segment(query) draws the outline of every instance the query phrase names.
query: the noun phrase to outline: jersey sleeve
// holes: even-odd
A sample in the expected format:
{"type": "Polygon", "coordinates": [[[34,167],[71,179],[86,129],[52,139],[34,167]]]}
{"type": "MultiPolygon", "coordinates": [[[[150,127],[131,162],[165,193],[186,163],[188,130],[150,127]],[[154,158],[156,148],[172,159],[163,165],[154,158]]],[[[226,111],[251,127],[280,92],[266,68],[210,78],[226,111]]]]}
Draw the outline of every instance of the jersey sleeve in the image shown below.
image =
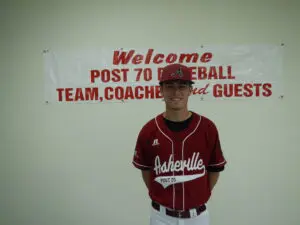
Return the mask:
{"type": "Polygon", "coordinates": [[[137,139],[134,151],[134,154],[132,162],[135,167],[142,170],[147,170],[151,169],[151,165],[149,161],[149,157],[147,157],[147,151],[148,147],[146,134],[144,129],[142,129],[139,134],[137,139]]]}
{"type": "Polygon", "coordinates": [[[209,162],[207,168],[208,171],[211,172],[218,172],[223,171],[227,162],[223,154],[223,153],[220,142],[218,129],[212,121],[209,126],[208,133],[208,135],[209,145],[211,149],[211,153],[209,162]]]}

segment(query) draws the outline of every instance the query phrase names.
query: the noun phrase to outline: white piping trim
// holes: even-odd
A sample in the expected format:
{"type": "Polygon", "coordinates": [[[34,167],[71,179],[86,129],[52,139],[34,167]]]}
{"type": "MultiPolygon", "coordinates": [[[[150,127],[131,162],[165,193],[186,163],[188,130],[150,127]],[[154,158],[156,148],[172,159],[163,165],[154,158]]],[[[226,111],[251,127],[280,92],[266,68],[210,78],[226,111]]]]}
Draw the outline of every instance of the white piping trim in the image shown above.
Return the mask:
{"type": "Polygon", "coordinates": [[[150,166],[146,166],[138,163],[134,161],[132,162],[137,165],[142,167],[151,168],[150,166]]]}
{"type": "Polygon", "coordinates": [[[223,162],[215,164],[211,164],[207,166],[216,166],[221,165],[227,162],[226,161],[225,159],[223,162]]]}
{"type": "MultiPolygon", "coordinates": [[[[172,155],[174,156],[174,145],[173,140],[164,133],[159,126],[157,121],[157,117],[156,116],[155,121],[156,125],[160,132],[171,142],[172,146],[172,155]]],[[[173,209],[175,209],[175,184],[173,184],[173,209]]],[[[175,176],[175,172],[173,170],[173,176],[175,176]]],[[[173,164],[174,162],[174,157],[173,158],[173,164]]]]}
{"type": "MultiPolygon", "coordinates": [[[[197,125],[196,124],[196,128],[188,135],[186,137],[183,141],[182,144],[182,162],[184,159],[184,153],[183,155],[184,149],[184,145],[186,140],[194,133],[195,133],[198,128],[200,124],[202,116],[201,118],[201,115],[197,125]]],[[[181,210],[184,210],[185,206],[185,200],[184,195],[185,197],[184,186],[184,182],[182,183],[183,187],[183,209],[181,210]]],[[[183,176],[184,174],[184,169],[183,171],[183,176]]]]}

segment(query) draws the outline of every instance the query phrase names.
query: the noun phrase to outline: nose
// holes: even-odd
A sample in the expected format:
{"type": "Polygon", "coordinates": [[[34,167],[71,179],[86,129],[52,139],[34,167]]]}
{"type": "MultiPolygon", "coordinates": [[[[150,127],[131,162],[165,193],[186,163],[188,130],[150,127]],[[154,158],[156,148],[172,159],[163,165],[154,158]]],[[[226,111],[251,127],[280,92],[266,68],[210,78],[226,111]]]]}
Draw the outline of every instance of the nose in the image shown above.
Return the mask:
{"type": "Polygon", "coordinates": [[[175,94],[179,94],[180,92],[179,86],[178,88],[177,86],[174,90],[175,94]]]}
{"type": "Polygon", "coordinates": [[[181,92],[179,88],[178,87],[174,87],[172,90],[172,95],[175,96],[180,96],[181,94],[181,92]]]}

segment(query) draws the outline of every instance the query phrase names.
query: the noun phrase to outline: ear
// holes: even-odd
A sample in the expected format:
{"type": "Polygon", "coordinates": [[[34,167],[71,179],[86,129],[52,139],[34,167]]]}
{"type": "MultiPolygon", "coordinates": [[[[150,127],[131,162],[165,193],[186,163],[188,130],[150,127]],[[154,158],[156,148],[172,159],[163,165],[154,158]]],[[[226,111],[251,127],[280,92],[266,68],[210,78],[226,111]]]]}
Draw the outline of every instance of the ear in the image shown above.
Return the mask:
{"type": "Polygon", "coordinates": [[[163,86],[161,85],[160,84],[159,89],[161,94],[164,98],[163,91],[163,86]]]}
{"type": "Polygon", "coordinates": [[[191,96],[193,91],[193,87],[191,86],[190,85],[189,92],[189,96],[191,96]]]}

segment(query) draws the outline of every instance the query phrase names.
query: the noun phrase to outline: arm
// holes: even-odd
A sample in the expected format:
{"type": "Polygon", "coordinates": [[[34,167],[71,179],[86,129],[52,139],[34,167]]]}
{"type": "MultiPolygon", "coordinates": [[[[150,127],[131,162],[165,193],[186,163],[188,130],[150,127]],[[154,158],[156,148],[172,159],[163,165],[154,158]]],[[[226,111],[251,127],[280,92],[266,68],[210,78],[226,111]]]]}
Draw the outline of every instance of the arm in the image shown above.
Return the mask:
{"type": "Polygon", "coordinates": [[[150,176],[151,170],[142,170],[142,174],[143,180],[147,188],[149,189],[150,176]]]}
{"type": "Polygon", "coordinates": [[[150,178],[150,176],[152,165],[151,159],[147,153],[149,148],[148,143],[148,132],[145,131],[145,126],[140,132],[137,139],[134,154],[132,164],[141,171],[143,180],[147,188],[149,188],[150,178]]]}
{"type": "Polygon", "coordinates": [[[220,172],[208,172],[208,176],[210,189],[212,191],[217,182],[218,181],[220,172]]]}
{"type": "Polygon", "coordinates": [[[211,153],[209,162],[207,167],[209,184],[210,190],[212,191],[216,184],[219,178],[220,173],[224,170],[226,162],[226,159],[224,158],[220,142],[218,130],[213,122],[210,122],[210,123],[207,134],[207,138],[209,142],[211,150],[211,153]]]}

